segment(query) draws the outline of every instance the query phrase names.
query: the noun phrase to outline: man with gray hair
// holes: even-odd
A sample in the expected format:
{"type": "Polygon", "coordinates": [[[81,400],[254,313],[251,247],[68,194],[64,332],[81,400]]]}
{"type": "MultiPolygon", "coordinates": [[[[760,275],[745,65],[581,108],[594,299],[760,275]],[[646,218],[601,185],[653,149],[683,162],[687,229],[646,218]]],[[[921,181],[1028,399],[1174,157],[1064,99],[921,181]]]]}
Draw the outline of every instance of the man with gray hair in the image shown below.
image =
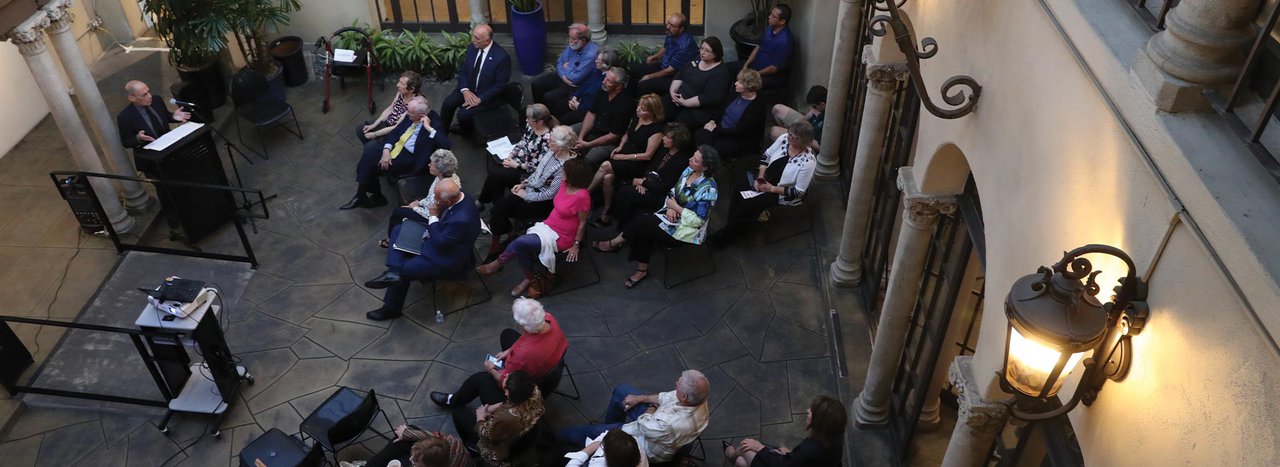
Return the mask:
{"type": "Polygon", "coordinates": [[[591,32],[585,24],[575,23],[568,27],[568,43],[556,62],[555,69],[538,76],[531,81],[532,96],[535,103],[564,100],[587,81],[588,75],[594,71],[598,47],[595,43],[591,42],[591,32]]]}
{"type": "Polygon", "coordinates": [[[600,93],[596,96],[594,106],[586,113],[582,123],[573,127],[578,131],[579,141],[575,147],[579,154],[587,156],[588,160],[598,165],[598,161],[607,160],[609,154],[616,146],[626,132],[628,123],[635,114],[635,100],[623,91],[627,82],[627,72],[619,67],[613,67],[606,72],[600,93]]]}
{"type": "Polygon", "coordinates": [[[357,165],[358,192],[339,210],[347,210],[359,207],[368,208],[386,205],[388,201],[381,192],[379,177],[386,174],[397,175],[419,174],[425,172],[432,153],[438,149],[451,149],[451,143],[438,114],[430,109],[427,99],[422,96],[416,96],[407,105],[407,116],[383,140],[383,144],[372,142],[365,145],[361,158],[357,165]]]}
{"type": "Polygon", "coordinates": [[[485,405],[500,403],[507,400],[502,390],[506,376],[521,370],[538,382],[557,368],[567,349],[567,340],[556,319],[542,307],[541,303],[534,299],[518,298],[512,305],[513,318],[521,331],[507,328],[499,335],[502,351],[492,356],[498,363],[488,359],[484,360],[484,370],[473,374],[453,393],[431,392],[430,397],[434,403],[446,408],[465,406],[478,397],[485,405]]]}
{"type": "Polygon", "coordinates": [[[676,381],[674,390],[655,394],[645,395],[635,387],[625,384],[615,386],[603,423],[564,428],[557,435],[561,443],[567,445],[581,445],[585,439],[593,439],[601,433],[613,429],[621,429],[635,438],[642,452],[653,462],[666,462],[672,459],[677,450],[694,441],[708,425],[709,417],[706,402],[709,392],[709,382],[702,372],[690,369],[684,371],[676,381]]]}

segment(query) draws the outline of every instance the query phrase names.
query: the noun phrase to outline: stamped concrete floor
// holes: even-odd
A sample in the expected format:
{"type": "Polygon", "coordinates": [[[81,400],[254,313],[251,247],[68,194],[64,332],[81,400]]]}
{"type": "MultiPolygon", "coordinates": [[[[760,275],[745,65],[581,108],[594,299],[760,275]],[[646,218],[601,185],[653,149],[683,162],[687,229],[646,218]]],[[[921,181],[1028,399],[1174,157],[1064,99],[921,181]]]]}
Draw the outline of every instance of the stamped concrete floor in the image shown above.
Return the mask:
{"type": "MultiPolygon", "coordinates": [[[[360,150],[352,129],[366,118],[363,83],[353,82],[344,93],[335,85],[331,112],[321,113],[324,85],[316,79],[288,91],[304,133],[303,141],[281,130],[267,134],[271,160],[239,161],[246,185],[280,197],[270,202],[271,215],[250,238],[261,262],[236,307],[229,311],[229,346],[256,377],[256,385],[244,387],[221,424],[221,440],[204,435],[211,417],[177,415],[167,438],[153,427],[163,413],[150,409],[44,398],[29,402],[0,440],[0,458],[5,466],[60,465],[236,465],[235,455],[246,443],[273,426],[293,434],[304,417],[339,386],[376,391],[393,424],[408,422],[431,429],[454,430],[447,414],[428,401],[431,390],[451,390],[480,366],[484,354],[496,351],[499,331],[512,325],[506,290],[518,279],[515,267],[486,280],[494,299],[434,322],[431,291],[415,286],[404,318],[388,322],[367,322],[363,312],[379,307],[381,294],[364,288],[362,282],[382,271],[384,252],[375,245],[382,238],[390,208],[337,211],[354,190],[353,171],[360,150]]],[[[601,282],[543,300],[545,307],[559,319],[570,341],[568,363],[583,399],[550,396],[548,417],[558,427],[599,417],[612,386],[627,382],[649,391],[669,391],[682,368],[702,369],[711,380],[711,423],[702,436],[708,448],[706,465],[720,465],[719,440],[757,437],[770,444],[792,445],[802,437],[807,404],[817,394],[832,394],[850,402],[859,384],[869,345],[851,294],[842,291],[843,333],[856,349],[836,358],[829,295],[821,278],[837,244],[824,239],[840,231],[839,202],[817,211],[814,231],[765,246],[762,226],[736,247],[715,253],[716,273],[671,289],[661,286],[662,259],[655,260],[653,277],[629,291],[621,283],[634,267],[621,255],[592,253],[601,282]]],[[[110,242],[77,234],[76,223],[49,183],[48,170],[75,169],[54,123],[47,118],[0,162],[0,314],[72,319],[117,259],[110,242]]],[[[163,54],[111,54],[99,64],[100,84],[110,109],[123,108],[122,85],[128,79],[145,79],[158,94],[174,79],[163,54]]],[[[466,191],[478,190],[484,169],[482,149],[453,134],[466,191]]],[[[22,331],[27,347],[44,352],[58,341],[50,332],[22,331]]],[[[342,460],[364,458],[382,442],[366,431],[366,442],[339,453],[342,460]]],[[[217,125],[235,138],[228,104],[217,112],[217,125]]],[[[441,102],[449,86],[435,83],[424,87],[433,104],[441,102]]],[[[584,264],[565,274],[568,282],[588,280],[593,273],[584,264]]],[[[826,183],[822,199],[838,199],[838,188],[826,183]]],[[[590,239],[611,236],[613,229],[592,229],[590,239]]],[[[374,89],[380,107],[392,92],[374,89]]]]}

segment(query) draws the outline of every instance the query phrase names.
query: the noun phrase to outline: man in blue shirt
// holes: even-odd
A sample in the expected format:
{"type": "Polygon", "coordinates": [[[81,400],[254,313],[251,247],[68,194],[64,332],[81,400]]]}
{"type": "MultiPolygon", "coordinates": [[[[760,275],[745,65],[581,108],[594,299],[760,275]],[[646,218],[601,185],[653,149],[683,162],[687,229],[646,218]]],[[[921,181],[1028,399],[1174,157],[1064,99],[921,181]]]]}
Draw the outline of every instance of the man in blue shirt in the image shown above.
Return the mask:
{"type": "Polygon", "coordinates": [[[680,13],[673,13],[667,18],[666,27],[667,35],[664,40],[663,47],[654,54],[646,58],[646,62],[632,67],[631,74],[636,97],[651,93],[665,95],[669,92],[670,84],[677,71],[690,64],[698,58],[698,48],[691,34],[686,33],[688,18],[680,13]]]}
{"type": "Polygon", "coordinates": [[[795,39],[788,26],[792,14],[790,6],[784,4],[775,5],[767,19],[767,27],[763,33],[759,45],[753,49],[749,57],[745,60],[744,65],[759,72],[763,80],[763,89],[771,89],[781,87],[787,84],[789,74],[787,69],[795,46],[795,39]]]}
{"type": "Polygon", "coordinates": [[[564,101],[579,87],[583,85],[595,69],[595,60],[599,47],[592,42],[589,27],[580,23],[574,23],[568,27],[568,43],[556,62],[555,70],[542,74],[531,81],[532,96],[535,103],[543,103],[564,101]]]}

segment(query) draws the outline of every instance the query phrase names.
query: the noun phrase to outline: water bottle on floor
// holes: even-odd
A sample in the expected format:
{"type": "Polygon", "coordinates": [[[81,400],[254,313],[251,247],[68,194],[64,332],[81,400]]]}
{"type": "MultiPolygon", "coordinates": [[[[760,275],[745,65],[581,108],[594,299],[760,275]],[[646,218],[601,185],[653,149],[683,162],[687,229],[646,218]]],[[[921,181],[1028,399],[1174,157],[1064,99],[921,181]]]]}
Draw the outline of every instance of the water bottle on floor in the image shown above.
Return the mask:
{"type": "Polygon", "coordinates": [[[435,319],[436,323],[444,323],[445,319],[444,315],[440,310],[436,310],[436,312],[435,319]]]}

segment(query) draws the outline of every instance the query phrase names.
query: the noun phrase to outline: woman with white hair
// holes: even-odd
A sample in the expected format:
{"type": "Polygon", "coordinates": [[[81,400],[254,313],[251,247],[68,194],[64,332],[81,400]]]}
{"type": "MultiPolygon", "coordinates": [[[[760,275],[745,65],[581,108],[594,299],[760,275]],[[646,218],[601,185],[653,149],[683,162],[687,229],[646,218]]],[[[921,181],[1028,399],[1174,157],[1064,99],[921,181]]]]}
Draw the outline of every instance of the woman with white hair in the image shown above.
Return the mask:
{"type": "Polygon", "coordinates": [[[578,137],[571,127],[561,125],[554,128],[550,133],[549,147],[552,153],[549,157],[542,157],[535,169],[525,180],[513,186],[505,196],[495,202],[489,220],[493,241],[485,262],[493,261],[501,251],[500,238],[513,230],[513,220],[535,221],[546,218],[552,211],[554,207],[553,199],[560,190],[564,177],[563,166],[564,162],[578,155],[573,149],[578,137]]]}
{"type": "Polygon", "coordinates": [[[382,239],[379,243],[380,248],[388,248],[391,241],[390,237],[392,229],[406,220],[414,220],[425,224],[429,222],[429,207],[435,203],[435,190],[438,183],[443,179],[453,180],[461,190],[462,185],[460,178],[457,174],[458,162],[456,156],[448,149],[439,149],[430,155],[429,173],[435,177],[427,191],[426,197],[420,200],[416,200],[393,210],[389,218],[388,229],[388,238],[382,239]]]}
{"type": "Polygon", "coordinates": [[[497,365],[487,359],[484,363],[485,370],[471,375],[453,394],[434,391],[430,394],[431,401],[442,407],[458,407],[467,405],[478,397],[484,405],[504,402],[503,383],[508,375],[517,371],[525,372],[535,381],[539,381],[556,368],[567,349],[567,340],[556,319],[535,299],[520,298],[515,300],[512,306],[513,318],[521,331],[509,328],[501,332],[500,341],[503,350],[493,356],[501,364],[497,365]]]}

